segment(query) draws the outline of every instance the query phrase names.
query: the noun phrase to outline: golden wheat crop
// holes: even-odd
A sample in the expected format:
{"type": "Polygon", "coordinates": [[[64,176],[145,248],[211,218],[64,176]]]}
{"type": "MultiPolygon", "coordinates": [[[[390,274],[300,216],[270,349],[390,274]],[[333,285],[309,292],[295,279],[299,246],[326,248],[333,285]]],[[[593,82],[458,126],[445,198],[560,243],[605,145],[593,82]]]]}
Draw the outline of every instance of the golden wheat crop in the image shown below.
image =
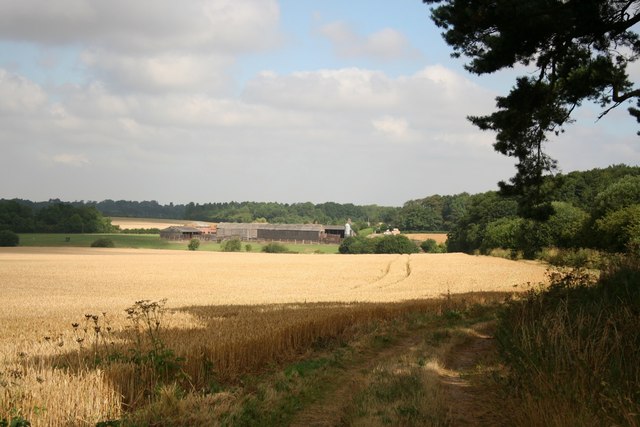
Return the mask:
{"type": "Polygon", "coordinates": [[[355,302],[384,303],[443,296],[447,293],[513,291],[515,285],[545,281],[545,267],[538,264],[456,254],[372,255],[357,256],[190,252],[147,250],[71,248],[20,248],[0,248],[0,269],[2,300],[0,315],[0,419],[17,412],[24,414],[35,425],[90,425],[100,420],[119,417],[121,409],[144,404],[151,379],[124,362],[90,370],[80,361],[89,356],[87,347],[78,348],[71,325],[94,313],[114,331],[113,346],[119,346],[127,340],[124,310],[137,300],[167,298],[169,310],[163,322],[165,343],[186,359],[184,367],[193,386],[202,387],[214,374],[217,381],[231,381],[245,373],[258,371],[269,364],[288,359],[318,339],[339,336],[357,323],[369,319],[386,318],[416,305],[342,304],[355,302]]]}
{"type": "Polygon", "coordinates": [[[111,220],[112,225],[119,226],[122,230],[131,229],[147,229],[156,228],[161,229],[173,226],[179,226],[188,224],[192,221],[184,220],[156,219],[142,218],[112,217],[111,220]]]}
{"type": "Polygon", "coordinates": [[[410,239],[415,241],[419,241],[421,242],[426,240],[431,239],[435,240],[438,244],[447,242],[447,233],[402,233],[410,239]]]}

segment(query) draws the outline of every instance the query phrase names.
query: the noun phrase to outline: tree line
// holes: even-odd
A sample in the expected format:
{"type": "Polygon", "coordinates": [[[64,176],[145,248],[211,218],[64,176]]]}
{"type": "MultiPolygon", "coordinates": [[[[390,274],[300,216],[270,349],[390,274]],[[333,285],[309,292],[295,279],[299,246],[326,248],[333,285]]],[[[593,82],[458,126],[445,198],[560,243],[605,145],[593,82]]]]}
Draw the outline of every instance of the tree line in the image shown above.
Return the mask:
{"type": "Polygon", "coordinates": [[[449,232],[448,250],[453,251],[489,253],[493,249],[499,248],[522,252],[525,257],[532,257],[543,248],[551,246],[561,248],[592,248],[615,252],[636,251],[640,248],[640,168],[620,165],[583,172],[575,172],[545,178],[541,189],[547,194],[552,209],[547,220],[537,220],[522,214],[516,199],[502,196],[494,191],[470,196],[465,213],[449,232]]]}
{"type": "Polygon", "coordinates": [[[318,204],[309,203],[235,202],[176,205],[161,205],[155,201],[136,202],[128,201],[78,202],[64,203],[57,199],[46,202],[33,202],[22,200],[0,200],[0,230],[10,230],[16,232],[45,232],[86,233],[115,231],[108,216],[125,216],[165,218],[219,222],[317,223],[330,224],[342,224],[350,217],[356,230],[371,227],[385,228],[396,227],[403,231],[440,231],[448,233],[448,251],[488,253],[495,248],[507,249],[531,257],[543,247],[576,248],[584,247],[623,252],[633,245],[640,246],[640,167],[617,165],[601,169],[557,175],[545,178],[541,188],[550,202],[552,210],[546,221],[534,219],[521,212],[521,206],[517,200],[493,191],[478,194],[434,195],[421,199],[407,201],[402,207],[362,206],[329,202],[318,204]]]}
{"type": "Polygon", "coordinates": [[[111,223],[110,218],[104,216],[95,206],[89,205],[76,206],[58,201],[54,201],[44,204],[37,204],[26,202],[22,200],[8,200],[0,199],[0,231],[8,230],[17,233],[39,232],[44,233],[106,233],[115,231],[115,227],[111,223]]]}

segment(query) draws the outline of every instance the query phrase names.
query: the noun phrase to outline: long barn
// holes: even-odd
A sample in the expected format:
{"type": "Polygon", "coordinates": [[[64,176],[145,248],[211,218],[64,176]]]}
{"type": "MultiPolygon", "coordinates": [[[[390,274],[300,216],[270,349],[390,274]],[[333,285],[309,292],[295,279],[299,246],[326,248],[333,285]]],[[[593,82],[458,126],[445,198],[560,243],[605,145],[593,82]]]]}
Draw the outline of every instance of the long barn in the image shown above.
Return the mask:
{"type": "Polygon", "coordinates": [[[336,243],[340,241],[340,234],[336,233],[341,226],[331,226],[328,228],[319,224],[276,224],[254,223],[219,223],[217,226],[217,240],[220,241],[233,238],[237,238],[245,240],[286,241],[316,243],[324,242],[329,243],[336,243]]]}

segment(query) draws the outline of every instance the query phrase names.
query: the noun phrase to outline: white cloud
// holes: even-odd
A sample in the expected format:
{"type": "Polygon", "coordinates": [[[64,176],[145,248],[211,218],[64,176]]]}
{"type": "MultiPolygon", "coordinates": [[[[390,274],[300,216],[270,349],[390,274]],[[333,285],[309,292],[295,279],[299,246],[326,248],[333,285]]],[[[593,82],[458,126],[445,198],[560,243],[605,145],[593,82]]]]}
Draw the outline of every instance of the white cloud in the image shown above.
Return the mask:
{"type": "MultiPolygon", "coordinates": [[[[465,118],[493,112],[495,93],[474,83],[469,76],[444,65],[433,65],[399,75],[400,71],[425,60],[403,33],[390,27],[366,34],[343,22],[333,22],[317,30],[333,47],[338,65],[319,69],[307,65],[324,59],[324,52],[291,50],[318,46],[316,37],[308,43],[304,34],[280,17],[278,0],[55,0],[0,0],[0,40],[15,51],[5,55],[0,73],[0,182],[12,182],[2,196],[81,199],[126,198],[172,201],[256,200],[396,203],[437,192],[480,191],[513,174],[513,161],[493,152],[493,133],[479,133],[465,118]],[[295,41],[274,55],[261,54],[281,45],[281,30],[294,31],[295,41]],[[290,71],[267,71],[251,76],[252,69],[259,66],[290,71]],[[360,68],[349,65],[359,59],[360,68]]],[[[599,142],[618,137],[613,125],[594,136],[585,130],[567,144],[557,143],[558,157],[573,156],[571,164],[592,165],[594,152],[607,161],[638,158],[637,144],[625,137],[603,149],[599,142]],[[581,150],[582,138],[590,144],[589,150],[581,150]]]]}
{"type": "Polygon", "coordinates": [[[53,156],[53,162],[78,167],[84,166],[90,164],[90,162],[87,157],[81,154],[61,154],[53,156]]]}
{"type": "Polygon", "coordinates": [[[28,41],[45,44],[85,44],[121,51],[153,52],[182,50],[193,51],[224,51],[228,52],[253,51],[269,46],[278,39],[277,28],[279,17],[279,7],[276,0],[188,0],[177,2],[170,0],[113,0],[107,1],[73,0],[42,1],[38,0],[3,0],[0,4],[0,37],[10,40],[28,41]]]}
{"type": "Polygon", "coordinates": [[[292,73],[288,75],[278,75],[272,72],[264,73],[247,83],[243,96],[245,102],[276,107],[284,111],[311,112],[317,117],[326,117],[332,120],[334,126],[344,126],[368,131],[375,121],[378,131],[391,128],[389,123],[395,123],[396,137],[401,133],[400,117],[412,126],[403,135],[415,137],[440,134],[459,135],[471,133],[477,137],[479,133],[466,120],[466,115],[489,113],[493,108],[493,94],[443,66],[428,66],[413,75],[392,77],[382,72],[353,68],[292,73]],[[397,121],[380,119],[389,116],[397,121]]]}
{"type": "Polygon", "coordinates": [[[0,113],[13,115],[15,114],[22,115],[34,113],[46,104],[47,96],[41,87],[25,78],[2,69],[0,69],[0,113]]]}
{"type": "Polygon", "coordinates": [[[389,116],[385,116],[371,121],[371,123],[375,130],[394,139],[402,140],[408,138],[410,134],[409,125],[407,119],[389,116]]]}
{"type": "Polygon", "coordinates": [[[396,30],[391,28],[385,28],[377,32],[364,36],[358,34],[347,24],[343,22],[336,22],[327,24],[320,28],[320,33],[330,41],[334,50],[339,57],[348,58],[368,58],[383,61],[403,59],[416,59],[420,57],[420,53],[416,49],[411,46],[409,42],[403,34],[396,30]]]}
{"type": "MultiPolygon", "coordinates": [[[[61,46],[81,52],[79,64],[89,79],[102,81],[105,85],[122,92],[155,92],[170,91],[229,92],[232,86],[231,69],[239,55],[272,48],[280,43],[279,23],[280,13],[277,0],[188,0],[177,2],[170,0],[111,0],[107,1],[77,0],[44,1],[36,0],[5,0],[0,3],[0,40],[31,43],[41,47],[61,46]]],[[[51,66],[53,57],[44,57],[44,62],[51,66]]]]}
{"type": "Polygon", "coordinates": [[[233,58],[222,56],[212,56],[188,54],[164,54],[156,56],[132,56],[100,51],[93,51],[82,54],[83,62],[94,71],[95,76],[115,89],[124,92],[161,92],[170,91],[223,92],[228,90],[231,85],[231,79],[227,74],[227,69],[233,62],[233,58]]]}
{"type": "Polygon", "coordinates": [[[247,83],[243,96],[248,102],[266,103],[283,107],[310,110],[349,110],[373,109],[387,106],[396,103],[391,85],[391,80],[382,72],[353,68],[344,69],[328,69],[315,71],[295,72],[289,75],[280,76],[272,72],[263,73],[247,83]]]}

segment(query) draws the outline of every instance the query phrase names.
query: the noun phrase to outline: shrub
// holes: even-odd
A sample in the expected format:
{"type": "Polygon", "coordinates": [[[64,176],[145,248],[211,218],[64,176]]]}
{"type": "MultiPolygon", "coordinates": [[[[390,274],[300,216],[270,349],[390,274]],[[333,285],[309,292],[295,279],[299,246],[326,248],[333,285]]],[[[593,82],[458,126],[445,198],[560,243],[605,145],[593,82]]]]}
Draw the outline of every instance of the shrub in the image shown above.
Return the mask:
{"type": "Polygon", "coordinates": [[[15,233],[13,231],[7,230],[3,230],[1,231],[0,232],[0,246],[5,247],[7,247],[18,246],[19,242],[19,236],[15,233]]]}
{"type": "Polygon", "coordinates": [[[583,248],[579,248],[577,249],[566,249],[544,250],[541,254],[541,259],[548,262],[552,265],[577,268],[582,268],[601,269],[607,266],[609,258],[606,254],[593,249],[583,248]]]}
{"type": "Polygon", "coordinates": [[[343,254],[388,254],[392,253],[401,254],[407,254],[420,252],[417,245],[404,235],[388,235],[380,237],[372,238],[357,236],[344,239],[339,248],[339,252],[343,254]]]}
{"type": "Polygon", "coordinates": [[[288,252],[288,248],[282,244],[278,242],[270,242],[262,248],[262,252],[269,253],[284,253],[288,252]]]}
{"type": "Polygon", "coordinates": [[[222,251],[227,252],[236,252],[241,251],[242,247],[242,243],[241,243],[240,239],[235,238],[223,242],[222,247],[222,251]]]}
{"type": "Polygon", "coordinates": [[[250,244],[246,244],[245,247],[245,251],[247,252],[251,252],[252,250],[252,245],[250,244]]]}
{"type": "Polygon", "coordinates": [[[578,247],[582,243],[584,231],[590,216],[584,211],[565,202],[553,202],[554,213],[549,219],[547,223],[549,226],[551,238],[551,243],[556,246],[564,248],[573,247],[578,247]]]}
{"type": "Polygon", "coordinates": [[[194,251],[198,249],[200,245],[200,243],[199,239],[193,238],[192,238],[189,243],[188,246],[188,250],[194,251]]]}
{"type": "Polygon", "coordinates": [[[339,247],[339,252],[342,254],[371,254],[375,253],[376,243],[377,239],[359,236],[349,237],[343,240],[339,247]]]}
{"type": "Polygon", "coordinates": [[[115,244],[111,239],[107,238],[99,238],[91,243],[91,247],[107,248],[111,248],[115,247],[115,244]]]}
{"type": "MultiPolygon", "coordinates": [[[[510,249],[494,248],[496,249],[491,249],[487,255],[494,257],[513,260],[518,260],[522,259],[522,253],[516,250],[510,249]]],[[[543,249],[542,259],[545,259],[550,249],[543,249]]]]}
{"type": "Polygon", "coordinates": [[[608,250],[622,252],[628,249],[638,241],[640,228],[640,204],[636,204],[616,211],[612,211],[602,218],[596,221],[596,229],[598,233],[599,245],[608,250]]]}
{"type": "Polygon", "coordinates": [[[417,245],[404,235],[387,235],[377,239],[375,252],[379,254],[389,254],[393,253],[398,254],[407,254],[420,252],[417,245]]]}
{"type": "Polygon", "coordinates": [[[433,239],[427,239],[420,244],[421,249],[425,252],[428,253],[442,253],[446,252],[446,249],[444,244],[439,244],[433,239]]]}

